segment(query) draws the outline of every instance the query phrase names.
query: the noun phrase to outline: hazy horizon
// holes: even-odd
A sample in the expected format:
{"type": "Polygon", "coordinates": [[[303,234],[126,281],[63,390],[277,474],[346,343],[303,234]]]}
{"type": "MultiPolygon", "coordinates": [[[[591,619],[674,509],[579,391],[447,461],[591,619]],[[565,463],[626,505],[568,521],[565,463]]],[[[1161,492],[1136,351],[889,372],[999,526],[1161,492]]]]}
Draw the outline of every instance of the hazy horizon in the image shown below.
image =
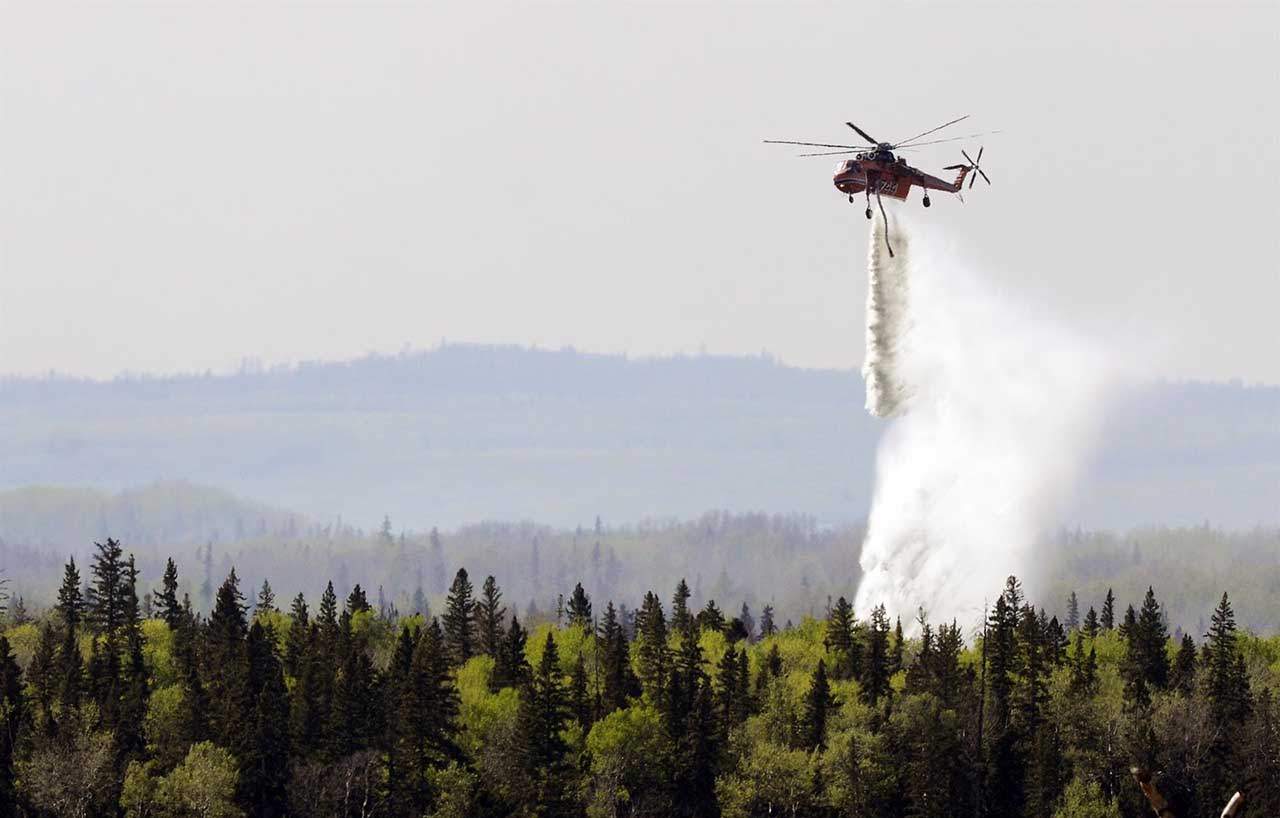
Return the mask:
{"type": "Polygon", "coordinates": [[[232,371],[249,355],[270,364],[426,347],[443,337],[648,355],[697,350],[736,354],[765,350],[795,366],[853,368],[861,362],[866,222],[832,188],[830,159],[801,159],[762,138],[845,141],[850,118],[880,138],[896,139],[969,112],[948,134],[1003,133],[919,150],[909,160],[933,171],[982,143],[993,187],[974,190],[966,205],[942,195],[926,214],[915,199],[900,206],[1016,303],[1101,338],[1155,377],[1280,383],[1269,306],[1280,301],[1280,282],[1258,260],[1280,256],[1271,188],[1280,179],[1273,104],[1238,105],[1271,97],[1276,4],[1195,6],[1094,3],[1064,5],[950,7],[757,5],[434,4],[411,8],[82,7],[72,16],[44,3],[9,6],[0,39],[0,175],[5,181],[0,252],[0,372],[109,376],[117,372],[232,371]],[[848,38],[868,29],[911,28],[911,41],[874,37],[850,50],[848,38]]]}

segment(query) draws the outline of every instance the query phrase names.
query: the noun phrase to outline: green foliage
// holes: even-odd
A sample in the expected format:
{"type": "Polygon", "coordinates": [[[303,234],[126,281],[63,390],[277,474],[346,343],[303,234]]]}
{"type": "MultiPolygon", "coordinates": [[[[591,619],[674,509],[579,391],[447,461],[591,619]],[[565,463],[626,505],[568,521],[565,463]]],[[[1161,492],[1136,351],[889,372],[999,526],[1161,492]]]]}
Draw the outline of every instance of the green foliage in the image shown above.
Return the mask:
{"type": "Polygon", "coordinates": [[[1105,797],[1099,784],[1095,781],[1086,781],[1077,777],[1072,780],[1065,789],[1061,806],[1053,814],[1053,818],[1115,818],[1119,813],[1119,808],[1114,798],[1109,799],[1105,797]]]}
{"type": "Polygon", "coordinates": [[[628,814],[645,815],[658,815],[666,804],[665,785],[668,775],[661,761],[671,754],[659,711],[650,705],[638,703],[629,707],[612,712],[596,722],[586,738],[587,756],[590,760],[586,789],[588,814],[594,818],[628,814]]]}

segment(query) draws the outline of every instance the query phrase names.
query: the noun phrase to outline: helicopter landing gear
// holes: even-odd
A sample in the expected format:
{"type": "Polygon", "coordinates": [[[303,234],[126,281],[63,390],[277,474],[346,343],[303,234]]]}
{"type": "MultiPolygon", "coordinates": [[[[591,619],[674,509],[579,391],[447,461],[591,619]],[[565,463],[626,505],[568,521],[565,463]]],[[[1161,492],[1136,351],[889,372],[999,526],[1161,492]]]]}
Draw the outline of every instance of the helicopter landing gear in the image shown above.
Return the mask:
{"type": "Polygon", "coordinates": [[[925,208],[930,207],[931,203],[930,198],[926,192],[923,197],[922,203],[925,208]]]}
{"type": "Polygon", "coordinates": [[[871,219],[872,217],[872,212],[871,208],[867,208],[865,211],[865,215],[867,219],[871,219]]]}

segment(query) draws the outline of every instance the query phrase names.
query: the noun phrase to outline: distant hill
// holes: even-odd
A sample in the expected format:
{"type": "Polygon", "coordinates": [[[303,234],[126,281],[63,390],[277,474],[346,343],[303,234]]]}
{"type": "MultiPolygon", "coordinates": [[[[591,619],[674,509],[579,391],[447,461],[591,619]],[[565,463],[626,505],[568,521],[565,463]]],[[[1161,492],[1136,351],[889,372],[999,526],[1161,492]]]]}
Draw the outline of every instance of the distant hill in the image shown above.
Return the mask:
{"type": "Polygon", "coordinates": [[[0,540],[39,548],[85,548],[92,541],[111,536],[137,546],[162,545],[199,545],[209,541],[238,540],[269,534],[285,535],[301,530],[305,521],[298,515],[240,499],[224,491],[179,481],[157,484],[113,494],[89,488],[31,487],[0,492],[0,540]]]}
{"type": "MultiPolygon", "coordinates": [[[[884,424],[864,414],[862,381],[856,372],[796,369],[765,358],[705,356],[642,360],[577,352],[453,345],[427,352],[214,376],[119,379],[103,382],[56,378],[0,380],[0,490],[41,484],[118,490],[163,480],[205,483],[324,521],[338,516],[370,529],[386,514],[408,528],[451,527],[473,521],[530,519],[554,525],[590,524],[598,514],[611,522],[694,517],[708,509],[805,513],[828,525],[861,519],[869,508],[875,448],[884,424]]],[[[1074,524],[1116,528],[1152,523],[1246,526],[1280,520],[1280,389],[1223,384],[1161,384],[1137,392],[1111,417],[1097,461],[1084,481],[1074,524]]],[[[198,530],[264,515],[260,512],[210,514],[178,519],[165,531],[198,530]]]]}

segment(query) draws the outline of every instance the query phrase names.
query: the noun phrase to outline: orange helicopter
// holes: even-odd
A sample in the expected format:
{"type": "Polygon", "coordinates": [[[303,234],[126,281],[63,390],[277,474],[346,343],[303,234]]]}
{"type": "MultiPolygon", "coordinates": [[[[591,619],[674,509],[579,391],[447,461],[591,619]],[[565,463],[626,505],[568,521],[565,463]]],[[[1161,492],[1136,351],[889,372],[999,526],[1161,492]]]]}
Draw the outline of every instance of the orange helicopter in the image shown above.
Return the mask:
{"type": "MultiPolygon", "coordinates": [[[[862,146],[777,140],[763,140],[767,143],[839,149],[814,153],[806,153],[799,156],[827,156],[855,154],[854,158],[840,162],[833,180],[836,188],[847,195],[850,203],[854,202],[857,193],[864,193],[866,198],[865,216],[869,219],[873,216],[870,199],[874,192],[883,217],[884,211],[882,195],[905,201],[913,185],[923,189],[922,205],[931,206],[929,191],[934,190],[960,194],[967,176],[971,189],[979,174],[989,186],[991,181],[979,166],[984,150],[980,146],[976,160],[961,150],[967,164],[948,165],[942,170],[958,170],[955,180],[950,182],[924,172],[907,164],[904,159],[893,152],[982,136],[978,134],[924,141],[919,140],[966,119],[968,114],[896,143],[880,142],[852,122],[845,123],[869,144],[862,146]]],[[[886,241],[891,257],[893,253],[886,232],[886,241]]]]}

